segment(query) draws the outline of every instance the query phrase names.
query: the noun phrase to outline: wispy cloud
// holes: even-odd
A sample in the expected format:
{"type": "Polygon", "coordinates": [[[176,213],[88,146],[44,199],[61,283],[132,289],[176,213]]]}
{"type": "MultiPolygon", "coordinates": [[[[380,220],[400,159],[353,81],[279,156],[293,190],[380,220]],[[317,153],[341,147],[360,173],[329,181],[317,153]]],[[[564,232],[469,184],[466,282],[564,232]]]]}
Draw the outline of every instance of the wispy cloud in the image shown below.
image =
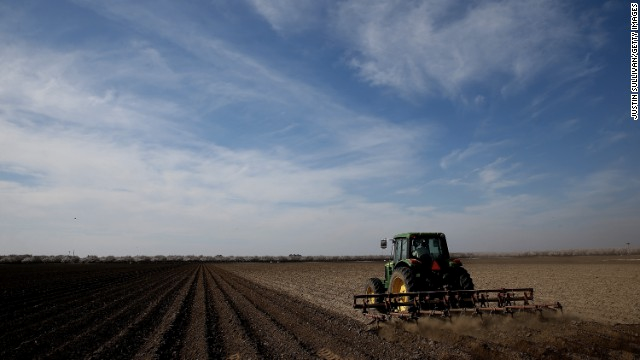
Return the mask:
{"type": "MultiPolygon", "coordinates": [[[[196,238],[233,239],[255,237],[256,230],[269,238],[285,238],[287,233],[313,230],[318,237],[333,237],[329,228],[315,225],[320,217],[330,222],[354,218],[348,210],[369,200],[346,192],[345,183],[387,176],[413,163],[413,143],[429,129],[425,126],[408,128],[381,119],[355,114],[328,96],[262,65],[259,61],[225,47],[223,43],[194,32],[190,38],[167,35],[167,39],[205,61],[186,70],[177,65],[186,58],[175,58],[165,47],[153,46],[143,41],[124,41],[125,46],[92,48],[68,52],[17,41],[0,51],[6,65],[0,71],[0,186],[2,225],[22,228],[15,241],[45,252],[47,240],[69,247],[86,240],[95,251],[127,253],[135,252],[134,244],[149,249],[147,243],[172,237],[185,239],[185,250],[205,252],[210,243],[196,238]],[[287,108],[294,115],[265,124],[252,139],[273,137],[263,144],[235,143],[215,134],[200,134],[197,130],[207,123],[234,137],[248,137],[254,130],[235,123],[249,120],[233,113],[238,108],[264,116],[287,108]],[[214,105],[190,107],[203,101],[214,105]],[[193,44],[213,44],[200,49],[193,44]],[[76,216],[83,222],[69,224],[76,216]]],[[[153,32],[161,21],[147,13],[137,25],[153,32]]],[[[282,254],[290,244],[285,242],[271,251],[282,254]]],[[[235,247],[235,251],[250,253],[256,250],[235,247]]],[[[110,17],[120,14],[109,9],[110,17]]]]}
{"type": "Polygon", "coordinates": [[[490,199],[496,197],[498,191],[517,186],[521,186],[534,181],[538,180],[540,176],[533,176],[529,174],[523,169],[523,165],[507,157],[498,157],[492,161],[481,166],[477,167],[465,165],[456,171],[454,175],[438,179],[432,182],[432,184],[444,184],[448,186],[457,187],[461,186],[471,190],[478,195],[486,199],[490,199]]]}
{"type": "Polygon", "coordinates": [[[566,120],[558,122],[554,127],[554,133],[562,136],[563,135],[571,133],[576,131],[580,126],[580,121],[576,118],[571,118],[566,120]]]}
{"type": "Polygon", "coordinates": [[[353,48],[350,57],[351,65],[357,69],[364,80],[376,85],[392,87],[404,94],[427,93],[442,93],[456,98],[467,86],[484,82],[490,79],[492,84],[498,83],[502,87],[520,87],[544,71],[548,71],[568,58],[577,45],[575,41],[581,32],[588,31],[578,22],[571,9],[554,1],[523,3],[518,1],[452,2],[423,1],[419,2],[387,2],[349,1],[341,4],[338,14],[337,25],[341,35],[346,36],[353,48]]]}
{"type": "MultiPolygon", "coordinates": [[[[94,84],[90,73],[82,73],[81,69],[89,67],[82,56],[70,56],[53,53],[34,55],[25,50],[21,55],[15,51],[10,55],[17,65],[0,72],[0,78],[8,85],[3,93],[4,162],[30,166],[36,169],[47,168],[46,173],[65,172],[76,177],[81,174],[96,181],[107,176],[98,169],[122,168],[116,174],[130,173],[137,168],[156,168],[172,172],[186,166],[181,172],[193,174],[186,178],[214,179],[213,171],[229,179],[225,187],[232,197],[240,197],[243,193],[249,199],[288,202],[308,202],[318,194],[323,198],[333,198],[341,192],[335,184],[343,179],[380,176],[383,163],[395,168],[398,159],[408,156],[414,133],[378,119],[360,117],[356,122],[327,121],[322,132],[333,139],[328,142],[332,146],[313,155],[316,162],[331,153],[335,156],[353,157],[350,166],[342,162],[317,171],[292,162],[296,159],[309,161],[308,156],[292,156],[295,147],[284,153],[288,157],[280,159],[272,154],[259,152],[253,149],[233,150],[206,143],[176,122],[179,117],[196,115],[177,104],[147,97],[142,99],[135,92],[121,93],[116,97],[110,89],[103,94],[96,94],[105,84],[94,84]],[[55,61],[55,68],[50,68],[45,60],[63,56],[66,61],[55,61]],[[284,183],[289,184],[276,192],[271,190],[284,183]],[[76,76],[66,75],[69,69],[75,69],[76,76]],[[191,142],[189,151],[184,148],[188,138],[191,142]],[[45,149],[49,149],[46,157],[39,157],[45,149]],[[127,130],[126,137],[120,137],[122,130],[127,130]],[[153,136],[145,135],[146,130],[152,131],[153,136]],[[405,144],[389,147],[390,143],[405,144]],[[8,101],[13,96],[20,100],[8,101]]],[[[128,63],[129,72],[135,72],[136,64],[128,63]]],[[[340,117],[350,116],[346,110],[340,110],[340,117]]],[[[59,180],[65,184],[74,180],[70,177],[59,180]]],[[[319,122],[311,125],[315,128],[321,126],[319,122]]],[[[177,74],[171,73],[170,77],[179,78],[177,74]]]]}
{"type": "Polygon", "coordinates": [[[477,170],[473,171],[477,173],[480,184],[492,191],[503,188],[522,184],[522,182],[514,177],[510,178],[509,177],[516,169],[520,168],[520,164],[516,163],[507,164],[508,159],[500,157],[493,162],[481,168],[475,169],[477,170]]]}
{"type": "Polygon", "coordinates": [[[622,211],[626,211],[630,210],[626,206],[630,205],[637,201],[639,196],[635,190],[640,186],[640,179],[614,167],[613,167],[592,172],[581,178],[572,178],[569,182],[570,187],[567,191],[567,197],[571,203],[585,211],[601,211],[608,208],[614,203],[625,204],[622,211]]]}
{"type": "Polygon", "coordinates": [[[261,16],[263,16],[276,31],[285,34],[301,32],[317,26],[321,24],[327,2],[314,0],[278,0],[274,1],[256,0],[247,0],[261,16]]]}
{"type": "Polygon", "coordinates": [[[595,141],[588,145],[588,150],[593,151],[600,151],[606,148],[622,141],[628,138],[630,134],[620,131],[600,131],[598,137],[595,141]]]}
{"type": "Polygon", "coordinates": [[[440,168],[446,169],[451,165],[467,159],[477,155],[484,155],[492,152],[508,143],[508,141],[500,141],[491,143],[475,142],[470,144],[464,149],[455,149],[445,156],[441,158],[440,163],[440,168]]]}
{"type": "Polygon", "coordinates": [[[372,1],[351,0],[337,3],[282,0],[274,2],[247,0],[278,33],[285,35],[311,29],[323,32],[344,46],[345,59],[364,81],[375,86],[388,87],[409,98],[424,94],[463,99],[470,98],[483,102],[484,96],[464,90],[477,85],[484,91],[510,93],[518,91],[538,77],[548,74],[567,80],[583,77],[598,69],[597,65],[582,61],[576,62],[574,57],[586,48],[603,46],[607,38],[598,26],[600,21],[597,14],[561,2],[545,0],[526,4],[518,1],[444,2],[428,0],[420,1],[372,1]],[[322,23],[304,21],[312,13],[328,19],[322,23]]]}
{"type": "MultiPolygon", "coordinates": [[[[453,244],[455,251],[486,251],[487,247],[493,248],[497,247],[504,251],[519,251],[542,247],[547,249],[560,248],[568,249],[585,247],[602,248],[623,246],[625,239],[633,239],[638,230],[637,217],[640,189],[640,178],[628,172],[613,167],[588,173],[584,176],[555,181],[552,186],[560,188],[558,192],[545,192],[537,193],[496,191],[491,193],[480,204],[466,206],[460,210],[432,209],[423,213],[424,223],[437,224],[452,238],[467,239],[466,248],[453,244]]],[[[491,172],[502,162],[498,161],[479,170],[484,171],[489,185],[498,185],[516,174],[502,174],[499,167],[497,174],[491,172]]]]}

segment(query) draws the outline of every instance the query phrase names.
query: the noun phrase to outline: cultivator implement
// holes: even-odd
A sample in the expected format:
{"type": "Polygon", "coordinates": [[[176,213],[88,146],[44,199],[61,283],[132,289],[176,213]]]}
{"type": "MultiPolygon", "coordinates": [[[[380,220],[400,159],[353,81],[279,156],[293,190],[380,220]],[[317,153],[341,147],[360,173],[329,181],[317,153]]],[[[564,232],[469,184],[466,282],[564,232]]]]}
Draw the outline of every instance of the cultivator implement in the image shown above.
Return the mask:
{"type": "Polygon", "coordinates": [[[512,289],[478,290],[460,290],[450,291],[446,290],[398,293],[385,293],[358,295],[354,295],[354,309],[361,309],[365,315],[379,320],[385,320],[391,317],[398,317],[406,319],[414,319],[425,316],[434,317],[450,318],[454,315],[468,315],[481,317],[485,314],[504,314],[512,316],[517,313],[541,313],[546,310],[563,311],[560,303],[537,304],[533,303],[533,288],[514,288],[512,289]]]}

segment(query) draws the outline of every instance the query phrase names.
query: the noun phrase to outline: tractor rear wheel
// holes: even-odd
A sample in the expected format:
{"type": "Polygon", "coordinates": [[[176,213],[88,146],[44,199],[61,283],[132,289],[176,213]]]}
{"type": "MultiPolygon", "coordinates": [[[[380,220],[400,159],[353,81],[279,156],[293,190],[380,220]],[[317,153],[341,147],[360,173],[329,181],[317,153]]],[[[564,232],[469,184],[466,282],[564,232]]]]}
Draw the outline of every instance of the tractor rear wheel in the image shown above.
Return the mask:
{"type": "MultiPolygon", "coordinates": [[[[456,267],[451,269],[451,271],[448,275],[448,281],[449,289],[454,290],[474,290],[474,285],[470,275],[467,270],[461,267],[456,267]]],[[[474,302],[469,300],[465,301],[461,300],[457,305],[457,307],[474,307],[474,302]]]]}
{"type": "Polygon", "coordinates": [[[452,268],[451,272],[448,277],[449,279],[449,283],[450,289],[455,290],[474,290],[474,285],[470,275],[467,270],[461,267],[455,267],[457,268],[452,268]]]}
{"type": "MultiPolygon", "coordinates": [[[[369,278],[365,284],[365,294],[369,295],[380,294],[384,294],[385,290],[384,284],[381,279],[377,278],[369,278]]],[[[379,297],[370,297],[372,298],[367,298],[366,303],[369,304],[375,304],[382,303],[383,299],[379,297]]],[[[375,310],[381,312],[377,307],[375,310]]]]}
{"type": "MultiPolygon", "coordinates": [[[[413,273],[411,269],[407,267],[399,267],[393,271],[390,281],[389,293],[394,294],[413,292],[417,289],[414,278],[413,273]]],[[[412,301],[408,296],[398,298],[398,301],[405,302],[412,301]]],[[[398,307],[398,311],[409,311],[409,306],[402,306],[398,307]]]]}

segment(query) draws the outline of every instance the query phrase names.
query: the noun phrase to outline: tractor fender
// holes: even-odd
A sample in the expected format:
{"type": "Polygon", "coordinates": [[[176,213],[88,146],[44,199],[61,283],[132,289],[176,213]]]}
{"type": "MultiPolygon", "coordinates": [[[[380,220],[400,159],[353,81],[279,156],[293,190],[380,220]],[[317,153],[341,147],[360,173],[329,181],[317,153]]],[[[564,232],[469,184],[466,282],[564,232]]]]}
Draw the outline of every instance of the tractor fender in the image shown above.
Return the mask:
{"type": "Polygon", "coordinates": [[[422,264],[423,263],[416,259],[404,259],[400,261],[399,261],[394,268],[394,270],[397,269],[401,267],[405,267],[411,269],[414,277],[418,279],[422,278],[421,277],[421,273],[420,273],[418,265],[422,264]]]}
{"type": "Polygon", "coordinates": [[[404,259],[398,262],[394,268],[394,269],[399,267],[401,266],[405,266],[411,268],[413,268],[419,265],[422,265],[424,262],[418,259],[414,258],[407,258],[409,259],[404,259]]]}

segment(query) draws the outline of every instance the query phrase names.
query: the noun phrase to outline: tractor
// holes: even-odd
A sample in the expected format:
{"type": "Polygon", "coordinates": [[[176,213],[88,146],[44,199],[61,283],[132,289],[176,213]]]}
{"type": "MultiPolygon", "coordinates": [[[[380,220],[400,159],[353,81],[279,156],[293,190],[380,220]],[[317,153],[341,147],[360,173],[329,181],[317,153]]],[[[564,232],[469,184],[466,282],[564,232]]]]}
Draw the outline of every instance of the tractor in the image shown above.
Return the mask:
{"type": "Polygon", "coordinates": [[[354,308],[363,310],[366,315],[383,320],[389,316],[398,316],[404,318],[416,318],[422,315],[450,317],[452,313],[479,315],[486,313],[512,314],[519,311],[536,312],[546,309],[561,310],[561,304],[533,304],[533,288],[505,288],[486,290],[476,290],[471,277],[458,258],[451,258],[448,248],[445,234],[440,232],[411,232],[398,234],[391,239],[381,239],[381,248],[386,250],[389,240],[393,246],[392,259],[384,264],[384,280],[379,278],[370,278],[366,281],[364,294],[354,296],[354,308]],[[369,310],[374,310],[372,315],[369,310]]]}

